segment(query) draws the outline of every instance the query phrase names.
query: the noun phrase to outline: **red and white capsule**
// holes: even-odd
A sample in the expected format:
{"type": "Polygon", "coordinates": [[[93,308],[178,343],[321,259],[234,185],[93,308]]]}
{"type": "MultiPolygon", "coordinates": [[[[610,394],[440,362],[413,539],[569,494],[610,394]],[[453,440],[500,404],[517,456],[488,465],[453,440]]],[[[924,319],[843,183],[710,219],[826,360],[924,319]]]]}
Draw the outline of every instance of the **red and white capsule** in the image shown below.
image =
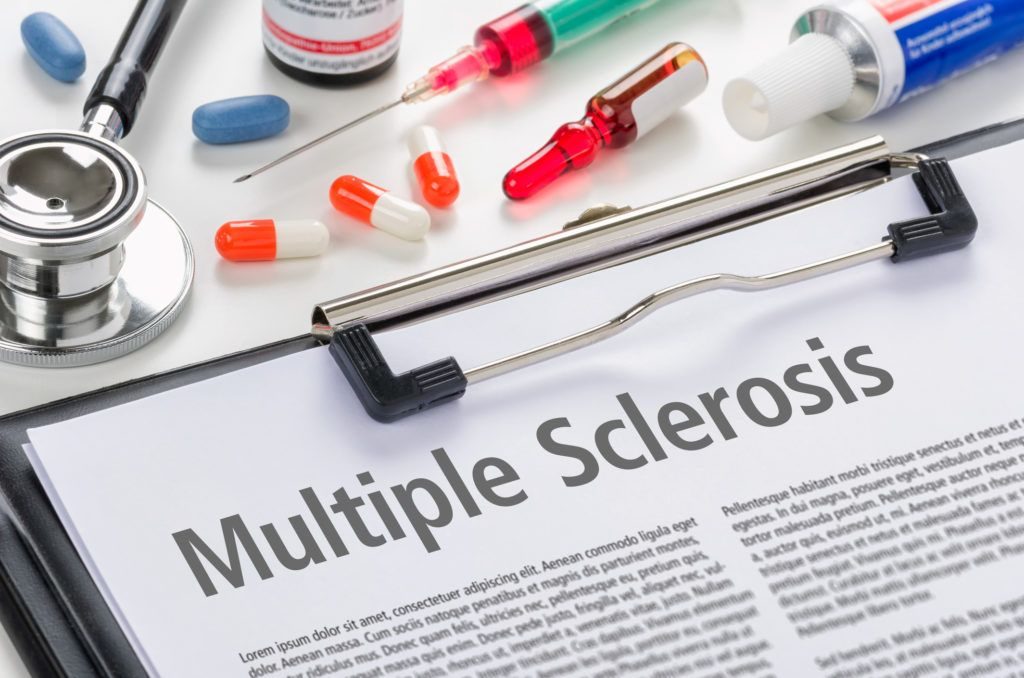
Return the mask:
{"type": "Polygon", "coordinates": [[[428,204],[440,208],[446,208],[451,206],[460,195],[460,184],[451,158],[444,147],[437,130],[430,126],[418,126],[409,136],[408,145],[413,162],[413,169],[423,197],[428,204]]]}
{"type": "Polygon", "coordinates": [[[430,215],[422,206],[394,195],[385,189],[353,175],[343,175],[334,181],[330,190],[330,200],[335,209],[356,219],[403,239],[413,241],[423,239],[430,228],[431,222],[430,215]]]}
{"type": "Polygon", "coordinates": [[[329,244],[329,234],[325,224],[315,220],[299,220],[277,221],[270,219],[255,219],[255,220],[227,222],[218,229],[215,236],[215,246],[222,257],[231,261],[267,261],[286,258],[314,257],[323,254],[329,244]]]}

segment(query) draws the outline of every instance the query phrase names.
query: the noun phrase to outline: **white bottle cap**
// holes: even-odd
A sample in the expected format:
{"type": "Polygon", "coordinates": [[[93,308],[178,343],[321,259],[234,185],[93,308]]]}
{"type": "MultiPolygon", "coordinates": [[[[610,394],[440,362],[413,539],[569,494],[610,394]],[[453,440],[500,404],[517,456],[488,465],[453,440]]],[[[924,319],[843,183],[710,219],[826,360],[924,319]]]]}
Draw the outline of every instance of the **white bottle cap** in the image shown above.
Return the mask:
{"type": "Polygon", "coordinates": [[[856,76],[851,56],[845,47],[834,37],[817,33],[809,33],[798,38],[788,48],[742,78],[735,79],[728,83],[723,94],[723,108],[728,121],[739,134],[751,140],[761,140],[800,122],[842,107],[852,94],[856,76]]]}

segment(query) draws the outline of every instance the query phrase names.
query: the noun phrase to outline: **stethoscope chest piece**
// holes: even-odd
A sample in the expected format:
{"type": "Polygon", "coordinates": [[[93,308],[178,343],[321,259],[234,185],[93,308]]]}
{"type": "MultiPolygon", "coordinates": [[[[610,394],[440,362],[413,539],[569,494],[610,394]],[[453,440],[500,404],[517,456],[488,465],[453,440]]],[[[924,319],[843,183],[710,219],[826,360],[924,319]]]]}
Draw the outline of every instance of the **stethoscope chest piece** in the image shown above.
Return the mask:
{"type": "Polygon", "coordinates": [[[160,206],[148,200],[144,176],[138,163],[117,145],[104,138],[80,132],[46,131],[18,136],[0,143],[0,361],[33,366],[60,367],[90,364],[117,357],[138,348],[159,335],[177,316],[190,290],[195,262],[189,242],[174,219],[160,206]]]}

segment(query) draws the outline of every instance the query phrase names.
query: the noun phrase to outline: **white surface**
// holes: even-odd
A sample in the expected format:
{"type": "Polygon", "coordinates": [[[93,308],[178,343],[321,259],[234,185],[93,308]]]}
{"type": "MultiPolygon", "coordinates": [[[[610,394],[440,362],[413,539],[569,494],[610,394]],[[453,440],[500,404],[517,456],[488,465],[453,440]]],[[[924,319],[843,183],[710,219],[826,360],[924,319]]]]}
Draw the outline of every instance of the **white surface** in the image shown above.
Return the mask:
{"type": "MultiPolygon", "coordinates": [[[[398,95],[405,83],[470,39],[475,26],[514,6],[509,0],[408,2],[407,31],[397,66],[384,77],[358,89],[339,91],[313,88],[294,82],[273,68],[263,54],[257,1],[191,2],[158,67],[139,124],[124,145],[146,168],[153,197],[177,217],[194,241],[198,261],[195,294],[177,323],[162,337],[138,353],[104,365],[56,372],[0,365],[0,412],[7,412],[306,332],[311,308],[317,302],[550,232],[597,201],[638,205],[876,133],[882,133],[897,150],[1024,113],[1024,52],[1017,52],[946,87],[860,123],[846,125],[822,118],[761,143],[748,142],[734,133],[722,116],[720,98],[723,84],[785,44],[792,20],[810,3],[792,0],[668,0],[605,33],[598,41],[577,45],[531,73],[393,112],[358,131],[243,185],[231,185],[232,178],[341,122],[398,95]],[[709,65],[711,83],[706,93],[630,150],[608,153],[587,171],[567,177],[528,204],[509,204],[501,195],[502,174],[545,141],[560,124],[580,116],[587,98],[671,40],[684,40],[698,49],[709,65]],[[352,172],[409,197],[416,195],[403,137],[414,125],[426,122],[439,127],[463,180],[463,196],[450,213],[436,213],[434,228],[424,243],[406,243],[332,212],[326,190],[335,176],[352,172]],[[323,219],[332,232],[332,246],[323,258],[237,266],[218,260],[212,234],[224,221],[259,217],[323,219]],[[294,108],[291,128],[278,138],[234,147],[205,147],[190,132],[191,110],[212,99],[271,92],[287,98],[294,108]]],[[[128,0],[96,2],[8,0],[0,4],[2,85],[9,104],[0,108],[0,137],[43,127],[76,127],[90,84],[112,48],[132,3],[128,0]],[[19,19],[36,9],[56,13],[78,34],[90,59],[84,79],[71,86],[51,81],[25,54],[17,34],[19,19]]],[[[0,654],[0,675],[16,675],[17,661],[11,652],[0,654]]]]}
{"type": "MultiPolygon", "coordinates": [[[[758,596],[757,633],[769,641],[776,676],[826,675],[811,659],[960,610],[999,602],[1019,583],[1019,561],[1011,559],[934,584],[933,601],[837,632],[799,640],[719,509],[740,497],[764,496],[808,478],[816,478],[1012,419],[1019,413],[1020,346],[1024,339],[1024,318],[1007,310],[1024,284],[1024,270],[1017,263],[1024,236],[1016,221],[1023,201],[1013,190],[1024,143],[958,161],[958,177],[979,208],[984,230],[970,248],[913,264],[875,263],[763,294],[713,293],[662,311],[620,338],[470,388],[465,399],[385,427],[365,416],[323,347],[32,432],[38,475],[105,594],[155,676],[246,676],[239,652],[456,588],[468,582],[613,540],[647,526],[695,516],[703,548],[726,566],[729,577],[758,596]],[[593,450],[594,431],[606,420],[625,419],[615,396],[627,391],[650,421],[663,403],[688,402],[704,419],[689,439],[710,435],[711,445],[698,453],[669,449],[663,462],[653,462],[631,425],[609,439],[621,455],[648,461],[641,469],[620,470],[600,461],[598,476],[581,488],[566,488],[559,478],[580,474],[580,461],[544,452],[535,435],[542,422],[563,417],[573,426],[559,428],[555,440],[593,450]],[[756,425],[735,402],[743,380],[762,376],[777,382],[790,367],[827,355],[844,364],[856,399],[846,405],[817,364],[807,379],[833,392],[826,411],[805,415],[806,394],[789,394],[792,415],[775,427],[756,425]],[[350,552],[334,557],[298,494],[308,486],[326,503],[340,486],[356,497],[380,489],[409,536],[371,548],[358,543],[342,517],[331,519],[350,552]],[[223,558],[222,517],[240,515],[274,575],[261,578],[243,555],[244,588],[235,589],[206,564],[216,596],[205,596],[170,535],[189,528],[223,558]],[[481,514],[471,519],[461,512],[430,454],[442,446],[463,477],[484,456],[505,460],[519,475],[501,494],[526,493],[525,501],[503,509],[479,499],[481,514]],[[456,510],[448,525],[430,530],[440,549],[430,554],[387,489],[415,478],[436,481],[456,510]],[[304,520],[325,558],[296,572],[276,562],[257,526],[273,524],[296,557],[295,533],[286,521],[304,520]],[[723,411],[735,433],[730,441],[709,419],[697,397],[721,386],[731,395],[723,411]],[[890,385],[874,395],[863,389],[883,384],[881,378],[849,372],[849,349],[868,346],[863,362],[888,373],[890,385]],[[804,341],[818,336],[826,349],[813,354],[804,341]],[[376,482],[363,489],[354,479],[368,470],[376,482]],[[952,308],[958,309],[956,323],[937,321],[952,308]]],[[[554,288],[402,331],[384,351],[399,364],[453,352],[465,366],[543,338],[554,325],[584,327],[702,263],[764,271],[764,253],[777,239],[804,244],[774,261],[787,264],[876,242],[882,220],[915,217],[924,210],[909,177],[895,184],[777,220],[767,229],[740,235],[749,248],[737,253],[735,235],[652,257],[641,270],[612,269],[568,284],[574,299],[591,299],[591,304],[566,304],[567,291],[554,288]],[[813,236],[824,222],[833,226],[826,249],[813,236]]],[[[386,533],[374,509],[360,513],[372,532],[386,533]]],[[[766,397],[758,405],[766,416],[783,408],[766,397]]],[[[440,514],[420,495],[422,516],[440,514]]]]}

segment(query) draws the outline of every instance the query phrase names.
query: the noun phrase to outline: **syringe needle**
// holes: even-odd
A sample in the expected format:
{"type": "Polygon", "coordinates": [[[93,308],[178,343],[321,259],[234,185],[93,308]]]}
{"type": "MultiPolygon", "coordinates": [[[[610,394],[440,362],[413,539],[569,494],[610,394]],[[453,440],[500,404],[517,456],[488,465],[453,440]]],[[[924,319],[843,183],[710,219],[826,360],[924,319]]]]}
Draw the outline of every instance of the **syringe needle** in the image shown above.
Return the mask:
{"type": "Polygon", "coordinates": [[[584,3],[579,0],[546,0],[543,4],[529,3],[480,27],[476,33],[475,45],[464,47],[448,59],[430,68],[424,76],[410,84],[401,98],[344,125],[235,180],[237,184],[278,165],[329,139],[363,123],[403,103],[423,102],[442,94],[449,94],[469,84],[494,76],[506,76],[541,62],[556,53],[560,48],[597,33],[635,12],[655,4],[658,0],[620,0],[592,4],[601,6],[583,18],[580,11],[584,3]]]}
{"type": "Polygon", "coordinates": [[[241,176],[235,179],[234,183],[243,182],[272,168],[324,142],[377,116],[409,100],[406,95],[398,99],[376,109],[329,132],[291,151],[247,174],[241,176]]]}

